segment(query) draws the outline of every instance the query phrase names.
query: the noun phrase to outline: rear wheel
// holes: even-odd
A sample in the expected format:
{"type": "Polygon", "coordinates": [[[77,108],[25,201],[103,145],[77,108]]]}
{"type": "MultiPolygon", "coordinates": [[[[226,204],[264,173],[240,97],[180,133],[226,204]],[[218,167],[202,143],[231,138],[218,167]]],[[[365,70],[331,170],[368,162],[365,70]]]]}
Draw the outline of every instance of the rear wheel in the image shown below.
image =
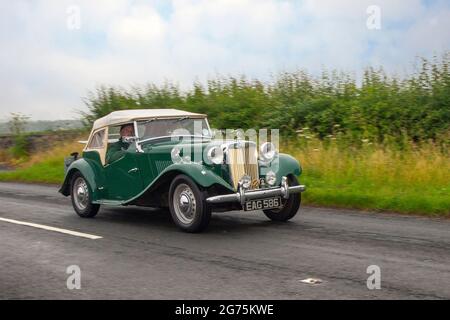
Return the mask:
{"type": "MultiPolygon", "coordinates": [[[[287,221],[294,217],[297,213],[299,209],[301,201],[301,193],[299,194],[291,194],[288,199],[283,199],[283,203],[282,207],[277,209],[263,210],[264,213],[270,220],[282,222],[287,221]]],[[[294,185],[298,185],[298,181],[296,177],[290,176],[288,180],[290,186],[294,185]]]]}
{"type": "Polygon", "coordinates": [[[86,218],[90,218],[95,216],[99,212],[100,205],[91,203],[89,188],[88,184],[86,180],[80,172],[76,172],[73,176],[71,182],[71,198],[73,207],[76,213],[81,217],[86,218]]]}
{"type": "Polygon", "coordinates": [[[178,227],[184,231],[193,233],[202,231],[208,226],[211,216],[211,208],[206,204],[205,197],[205,193],[201,191],[195,182],[186,175],[179,175],[172,181],[169,191],[169,207],[173,221],[178,227]]]}

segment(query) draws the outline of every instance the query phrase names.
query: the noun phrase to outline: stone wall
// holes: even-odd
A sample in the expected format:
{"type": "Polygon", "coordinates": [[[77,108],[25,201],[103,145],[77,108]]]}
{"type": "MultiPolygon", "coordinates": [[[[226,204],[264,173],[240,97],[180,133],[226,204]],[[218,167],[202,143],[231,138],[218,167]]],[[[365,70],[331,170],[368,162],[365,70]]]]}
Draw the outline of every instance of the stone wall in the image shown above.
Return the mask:
{"type": "MultiPolygon", "coordinates": [[[[58,132],[41,133],[31,134],[27,134],[28,150],[31,154],[41,150],[45,150],[52,147],[56,144],[63,142],[70,141],[80,136],[80,131],[56,131],[58,132]]],[[[14,145],[14,137],[10,135],[0,135],[0,150],[6,150],[14,145]]]]}

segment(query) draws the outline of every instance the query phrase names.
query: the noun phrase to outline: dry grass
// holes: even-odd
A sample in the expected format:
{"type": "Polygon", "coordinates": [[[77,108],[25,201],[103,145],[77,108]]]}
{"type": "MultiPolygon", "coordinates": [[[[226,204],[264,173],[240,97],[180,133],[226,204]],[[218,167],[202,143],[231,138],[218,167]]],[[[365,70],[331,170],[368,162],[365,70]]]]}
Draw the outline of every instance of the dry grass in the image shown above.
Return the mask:
{"type": "Polygon", "coordinates": [[[78,142],[78,141],[83,140],[84,136],[83,138],[79,138],[74,141],[70,142],[66,144],[60,144],[49,150],[44,152],[32,155],[27,162],[22,165],[22,168],[30,167],[37,164],[44,162],[51,161],[56,160],[54,159],[60,160],[69,155],[73,152],[77,152],[81,153],[85,145],[78,142]]]}
{"type": "Polygon", "coordinates": [[[450,160],[449,155],[443,152],[436,145],[430,144],[418,148],[413,146],[400,152],[393,147],[380,146],[365,144],[360,148],[346,148],[337,142],[323,142],[313,139],[307,143],[295,146],[291,145],[286,146],[285,150],[297,157],[302,165],[304,172],[301,178],[309,187],[304,198],[306,202],[311,204],[339,206],[366,209],[390,210],[403,212],[441,214],[446,215],[450,214],[450,160]]]}
{"type": "Polygon", "coordinates": [[[68,156],[73,152],[81,152],[84,146],[76,141],[81,140],[78,139],[67,144],[61,144],[57,145],[53,148],[31,156],[28,160],[19,164],[16,170],[9,172],[4,172],[0,173],[0,181],[16,181],[27,182],[48,183],[57,184],[61,183],[64,177],[64,158],[68,156]]]}
{"type": "Polygon", "coordinates": [[[422,184],[443,185],[448,184],[450,180],[450,161],[449,157],[438,151],[436,147],[430,146],[415,150],[400,152],[384,148],[368,148],[361,150],[342,150],[335,146],[330,146],[326,147],[319,145],[312,148],[297,149],[291,150],[304,166],[310,170],[316,175],[321,176],[326,176],[331,179],[341,180],[357,176],[371,182],[378,183],[408,185],[422,184]]]}
{"type": "Polygon", "coordinates": [[[3,163],[8,163],[10,159],[10,157],[7,151],[3,150],[0,150],[0,164],[3,163]]]}

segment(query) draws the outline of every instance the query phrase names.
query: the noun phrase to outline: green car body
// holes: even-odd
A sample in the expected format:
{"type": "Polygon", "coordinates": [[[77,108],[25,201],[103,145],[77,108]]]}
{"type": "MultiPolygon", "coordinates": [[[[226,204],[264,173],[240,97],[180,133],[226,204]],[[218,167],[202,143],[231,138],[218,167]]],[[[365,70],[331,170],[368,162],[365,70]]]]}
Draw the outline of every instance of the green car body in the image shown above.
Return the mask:
{"type": "MultiPolygon", "coordinates": [[[[141,154],[135,152],[131,146],[124,157],[117,162],[105,167],[101,165],[99,155],[94,151],[83,152],[82,158],[78,159],[71,163],[67,170],[63,184],[61,188],[61,193],[66,196],[70,196],[70,181],[74,173],[78,171],[88,180],[90,188],[89,192],[93,203],[102,204],[108,204],[127,205],[136,203],[149,192],[158,192],[158,188],[164,189],[164,185],[175,175],[182,173],[190,177],[199,185],[204,188],[218,186],[230,193],[236,192],[231,184],[227,165],[209,165],[193,163],[173,163],[170,157],[170,150],[178,144],[170,143],[163,146],[155,146],[155,150],[151,150],[141,154]],[[127,172],[136,167],[140,169],[136,172],[127,172]],[[124,183],[134,188],[124,188],[124,183]]],[[[277,184],[281,183],[281,177],[290,175],[299,176],[301,172],[300,163],[290,155],[279,153],[279,169],[277,173],[277,184]]],[[[270,164],[267,168],[271,168],[270,164]]]]}
{"type": "MultiPolygon", "coordinates": [[[[226,162],[227,152],[224,152],[224,160],[220,163],[213,163],[204,159],[209,149],[220,150],[230,148],[249,148],[253,146],[257,151],[257,146],[249,142],[238,142],[234,140],[215,140],[210,137],[185,137],[181,136],[176,138],[165,136],[145,140],[138,137],[130,141],[128,148],[121,153],[120,158],[111,163],[105,163],[105,153],[108,143],[98,149],[88,146],[94,144],[97,132],[101,139],[108,139],[101,130],[114,123],[110,118],[109,121],[100,121],[93,129],[89,140],[81,158],[74,154],[67,162],[65,178],[60,191],[65,196],[69,196],[77,190],[73,185],[75,177],[82,177],[88,192],[88,198],[81,190],[81,195],[87,198],[92,205],[133,205],[155,207],[170,207],[170,190],[172,181],[178,177],[183,177],[196,185],[191,188],[201,190],[201,200],[197,197],[197,202],[209,200],[207,206],[215,211],[242,210],[244,202],[242,186],[233,179],[230,164],[226,162]],[[178,157],[174,159],[174,150],[178,157]]],[[[253,191],[278,188],[286,181],[286,176],[293,181],[301,174],[302,170],[298,161],[290,155],[279,153],[276,158],[269,162],[258,161],[253,167],[258,169],[257,187],[253,191]],[[267,172],[275,173],[271,186],[263,184],[267,172]]],[[[137,120],[127,113],[128,120],[133,123],[137,131],[137,120]]],[[[291,190],[296,193],[304,191],[304,186],[298,186],[291,190]]],[[[193,118],[201,116],[193,114],[193,118]]],[[[138,118],[147,118],[142,115],[138,118]]],[[[196,198],[192,197],[194,203],[196,198]]]]}

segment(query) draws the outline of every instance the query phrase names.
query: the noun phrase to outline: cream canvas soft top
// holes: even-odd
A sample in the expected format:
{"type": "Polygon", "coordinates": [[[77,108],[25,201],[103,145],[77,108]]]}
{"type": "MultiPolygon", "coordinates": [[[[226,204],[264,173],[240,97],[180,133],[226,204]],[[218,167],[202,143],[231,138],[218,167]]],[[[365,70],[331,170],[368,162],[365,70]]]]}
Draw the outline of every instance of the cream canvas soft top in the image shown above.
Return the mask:
{"type": "Polygon", "coordinates": [[[115,111],[103,117],[96,120],[93,125],[92,131],[96,131],[96,130],[107,126],[124,124],[130,122],[137,120],[143,119],[156,118],[174,118],[181,117],[204,118],[207,116],[203,114],[193,113],[189,112],[175,109],[132,109],[130,110],[125,110],[115,111]]]}
{"type": "Polygon", "coordinates": [[[194,118],[206,118],[206,115],[200,114],[174,109],[132,109],[126,110],[115,111],[95,121],[88,141],[80,141],[80,143],[86,144],[84,151],[96,151],[99,153],[102,164],[105,165],[106,157],[106,153],[108,142],[108,127],[118,125],[129,123],[137,120],[156,119],[165,119],[185,117],[194,118]]]}

